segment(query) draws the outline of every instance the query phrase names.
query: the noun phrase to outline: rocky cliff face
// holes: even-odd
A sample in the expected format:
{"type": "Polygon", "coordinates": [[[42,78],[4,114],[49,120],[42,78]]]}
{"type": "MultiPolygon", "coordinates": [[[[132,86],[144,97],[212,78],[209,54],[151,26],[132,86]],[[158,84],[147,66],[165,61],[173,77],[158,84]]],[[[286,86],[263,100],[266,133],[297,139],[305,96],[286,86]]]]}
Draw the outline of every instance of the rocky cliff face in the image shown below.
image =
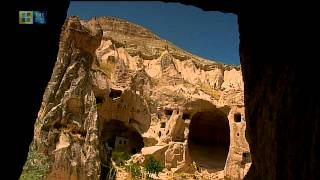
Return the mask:
{"type": "MultiPolygon", "coordinates": [[[[203,178],[243,178],[251,164],[249,147],[245,137],[246,124],[244,115],[243,84],[240,67],[222,64],[204,59],[191,54],[158,37],[148,30],[142,27],[123,20],[109,17],[96,18],[86,22],[80,20],[76,17],[69,17],[62,28],[60,48],[56,64],[50,81],[43,97],[43,102],[36,121],[34,139],[30,149],[34,152],[49,157],[47,170],[42,174],[48,179],[105,179],[111,167],[111,152],[125,152],[131,156],[130,162],[136,162],[144,166],[144,159],[151,155],[160,161],[168,173],[194,173],[203,178]]],[[[30,155],[28,161],[33,161],[30,155]]],[[[29,167],[25,167],[26,173],[29,167]]]]}
{"type": "Polygon", "coordinates": [[[78,18],[74,17],[70,17],[65,22],[62,28],[58,56],[50,82],[49,82],[43,97],[43,102],[36,121],[34,134],[34,138],[31,149],[42,155],[49,156],[49,169],[45,174],[47,179],[94,179],[100,176],[99,137],[98,117],[95,102],[95,98],[92,87],[91,65],[96,57],[95,53],[95,49],[99,47],[102,36],[102,31],[95,19],[81,24],[78,18]]]}

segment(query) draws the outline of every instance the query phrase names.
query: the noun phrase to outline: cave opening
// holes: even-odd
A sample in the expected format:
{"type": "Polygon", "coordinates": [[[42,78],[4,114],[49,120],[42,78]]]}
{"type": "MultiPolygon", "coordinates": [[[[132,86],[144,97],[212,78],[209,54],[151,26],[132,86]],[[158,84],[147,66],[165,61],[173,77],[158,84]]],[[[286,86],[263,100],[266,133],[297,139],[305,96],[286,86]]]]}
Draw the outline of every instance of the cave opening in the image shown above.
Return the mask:
{"type": "Polygon", "coordinates": [[[243,152],[242,157],[242,159],[241,164],[251,163],[251,157],[250,152],[243,152]]]}
{"type": "Polygon", "coordinates": [[[143,139],[141,135],[134,128],[130,126],[129,127],[123,122],[119,120],[111,120],[104,124],[103,129],[101,134],[102,140],[106,147],[107,147],[111,148],[112,152],[122,152],[127,154],[130,156],[139,152],[140,152],[144,145],[143,139]]]}
{"type": "Polygon", "coordinates": [[[96,104],[102,104],[104,102],[104,98],[102,97],[97,96],[95,99],[96,99],[96,104]]]}
{"type": "Polygon", "coordinates": [[[161,124],[160,128],[165,128],[166,126],[166,122],[161,122],[161,124]]]}
{"type": "Polygon", "coordinates": [[[173,110],[171,109],[165,109],[164,112],[165,115],[170,116],[173,114],[173,110]]]}
{"type": "Polygon", "coordinates": [[[228,154],[230,142],[230,132],[228,118],[223,112],[217,110],[215,111],[198,112],[191,118],[191,122],[189,127],[188,146],[191,158],[196,164],[203,168],[211,170],[223,170],[225,165],[228,154]]]}
{"type": "Polygon", "coordinates": [[[182,120],[190,119],[190,114],[186,113],[183,113],[182,119],[184,119],[182,120]]]}
{"type": "Polygon", "coordinates": [[[241,122],[241,114],[239,113],[235,113],[234,116],[234,121],[237,122],[241,122]]]}
{"type": "Polygon", "coordinates": [[[112,98],[116,98],[121,96],[122,92],[121,90],[111,89],[110,90],[109,97],[112,98]]]}

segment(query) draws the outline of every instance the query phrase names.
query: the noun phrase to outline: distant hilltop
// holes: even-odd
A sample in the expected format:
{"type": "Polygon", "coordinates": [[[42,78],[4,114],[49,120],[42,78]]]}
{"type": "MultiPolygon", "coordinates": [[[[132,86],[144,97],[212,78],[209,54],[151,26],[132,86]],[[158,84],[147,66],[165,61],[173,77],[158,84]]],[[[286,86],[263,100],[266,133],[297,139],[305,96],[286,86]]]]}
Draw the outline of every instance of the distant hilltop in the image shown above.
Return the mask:
{"type": "Polygon", "coordinates": [[[215,60],[209,60],[198,56],[188,52],[178,47],[169,41],[161,38],[155,34],[151,31],[141,26],[119,18],[106,16],[102,17],[96,17],[103,30],[103,39],[109,39],[113,41],[117,47],[124,47],[128,52],[132,56],[136,55],[140,55],[145,59],[153,59],[159,57],[163,51],[168,50],[172,55],[181,60],[185,60],[192,59],[198,67],[206,69],[212,69],[215,67],[219,66],[220,68],[224,68],[228,70],[234,68],[238,70],[240,69],[240,65],[231,65],[222,63],[215,60]]]}

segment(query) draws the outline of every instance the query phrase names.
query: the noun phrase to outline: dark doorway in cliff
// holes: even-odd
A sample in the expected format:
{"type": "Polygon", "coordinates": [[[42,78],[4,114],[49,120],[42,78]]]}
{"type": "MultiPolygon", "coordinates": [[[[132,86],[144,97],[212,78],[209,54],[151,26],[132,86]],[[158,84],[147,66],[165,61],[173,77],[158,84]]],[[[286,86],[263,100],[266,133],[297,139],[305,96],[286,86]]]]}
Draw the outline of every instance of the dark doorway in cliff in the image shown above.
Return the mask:
{"type": "Polygon", "coordinates": [[[110,89],[109,97],[112,98],[116,98],[121,96],[122,92],[121,90],[114,89],[110,89]]]}
{"type": "Polygon", "coordinates": [[[173,110],[171,109],[165,109],[164,112],[165,115],[170,116],[173,114],[173,110]]]}
{"type": "Polygon", "coordinates": [[[96,99],[96,104],[102,104],[104,102],[104,98],[102,97],[97,96],[96,99]]]}
{"type": "Polygon", "coordinates": [[[114,152],[123,152],[129,155],[129,156],[134,154],[140,152],[144,145],[143,139],[142,137],[134,128],[126,126],[127,125],[123,122],[119,120],[111,120],[104,124],[102,131],[101,138],[102,136],[102,141],[105,145],[106,147],[110,147],[113,153],[114,152]]]}
{"type": "Polygon", "coordinates": [[[186,113],[183,113],[182,119],[184,119],[182,120],[190,119],[190,114],[186,113]]]}
{"type": "Polygon", "coordinates": [[[188,145],[190,155],[192,159],[199,166],[211,170],[220,170],[224,169],[229,149],[230,141],[230,132],[228,118],[223,112],[217,110],[214,111],[199,112],[192,116],[191,121],[189,128],[188,145]]]}
{"type": "Polygon", "coordinates": [[[237,122],[241,122],[241,114],[239,113],[235,113],[234,116],[234,121],[237,122]]]}
{"type": "Polygon", "coordinates": [[[243,152],[242,157],[242,158],[241,164],[243,165],[247,163],[251,163],[251,156],[250,152],[243,152]]]}

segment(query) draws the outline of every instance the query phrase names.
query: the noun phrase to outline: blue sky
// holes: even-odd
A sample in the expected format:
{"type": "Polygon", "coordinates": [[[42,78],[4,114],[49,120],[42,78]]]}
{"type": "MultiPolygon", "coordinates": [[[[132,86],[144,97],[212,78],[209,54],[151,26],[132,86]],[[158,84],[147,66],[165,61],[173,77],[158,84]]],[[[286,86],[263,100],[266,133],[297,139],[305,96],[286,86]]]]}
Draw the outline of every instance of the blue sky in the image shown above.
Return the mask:
{"type": "Polygon", "coordinates": [[[153,1],[96,1],[98,2],[90,1],[71,1],[68,11],[68,16],[74,15],[78,16],[82,19],[89,19],[94,16],[111,16],[121,18],[137,24],[141,25],[150,30],[160,37],[169,41],[187,51],[204,58],[216,60],[228,64],[240,64],[239,55],[239,37],[237,21],[237,16],[230,13],[223,13],[215,11],[203,11],[197,7],[184,5],[177,3],[168,3],[153,1]]]}

